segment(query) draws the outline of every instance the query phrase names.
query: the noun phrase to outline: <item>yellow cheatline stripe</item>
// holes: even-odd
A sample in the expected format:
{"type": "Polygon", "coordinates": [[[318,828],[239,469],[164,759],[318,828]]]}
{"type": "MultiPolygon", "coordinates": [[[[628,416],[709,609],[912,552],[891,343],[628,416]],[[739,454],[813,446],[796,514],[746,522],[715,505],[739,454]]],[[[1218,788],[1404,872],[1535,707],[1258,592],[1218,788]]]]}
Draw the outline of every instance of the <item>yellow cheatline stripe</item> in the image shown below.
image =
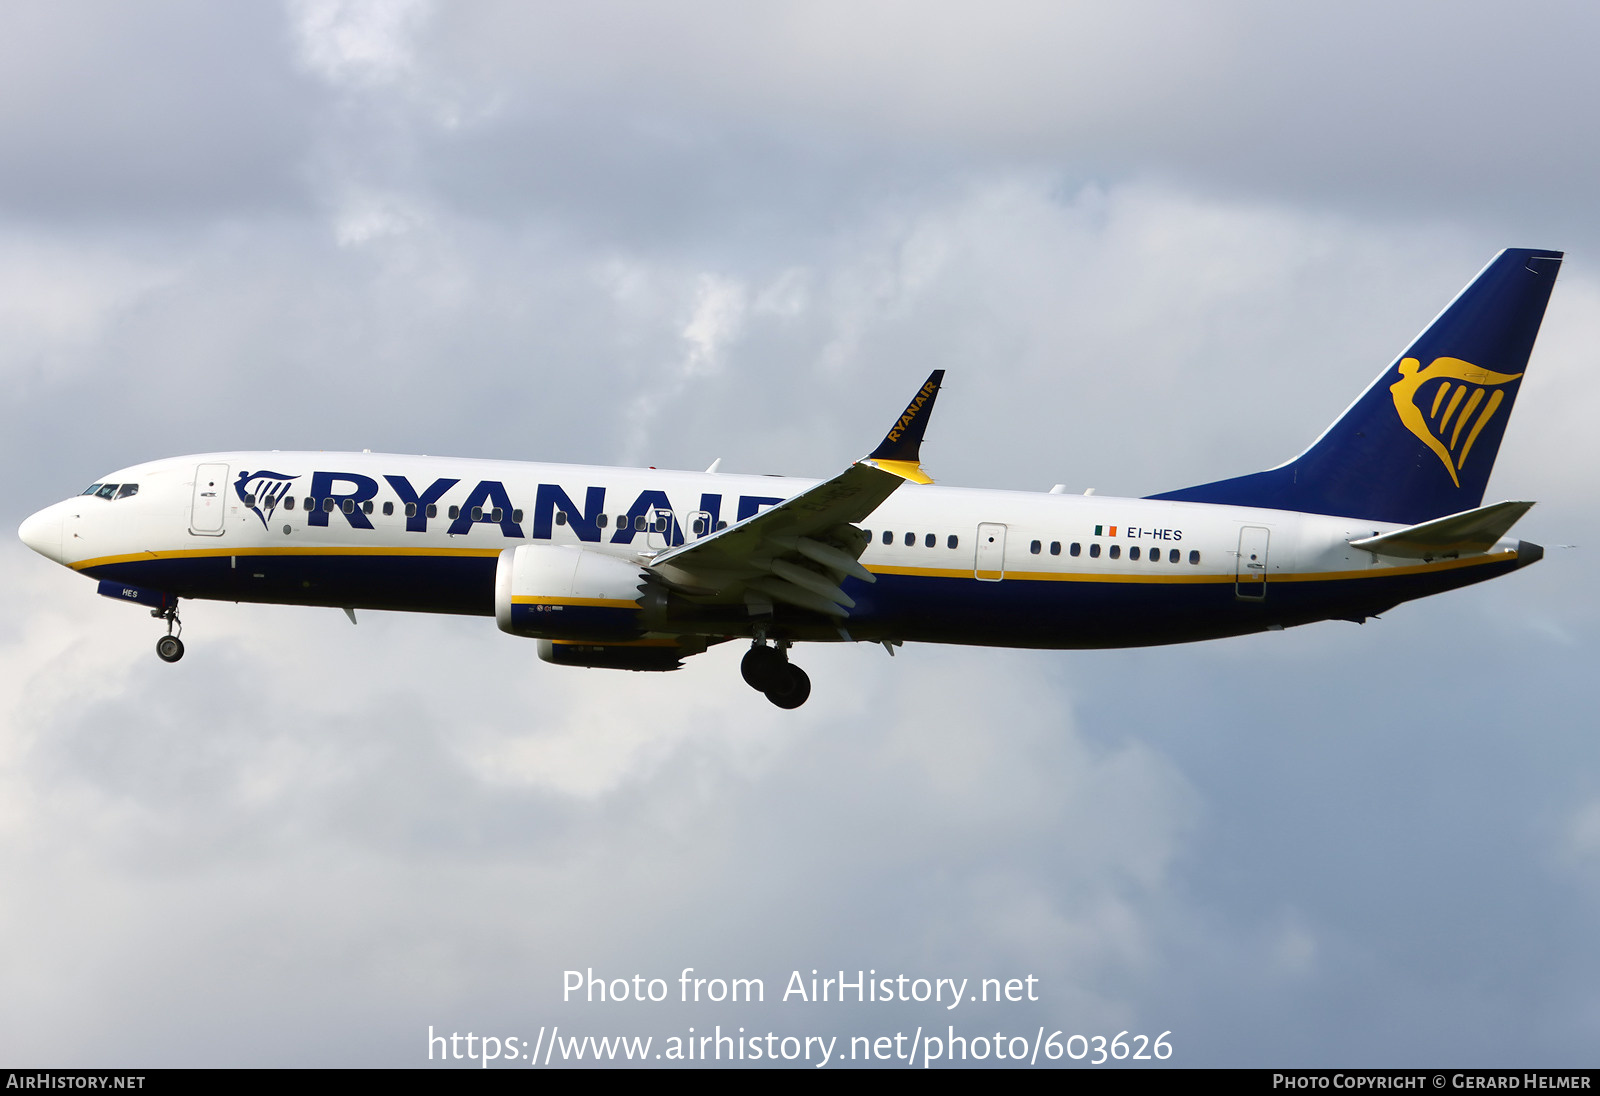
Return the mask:
{"type": "MultiPolygon", "coordinates": [[[[1405,566],[1345,571],[1294,573],[1270,573],[1267,578],[1268,583],[1365,579],[1426,573],[1515,560],[1516,552],[1508,552],[1405,566]]],[[[1108,583],[1182,584],[1235,583],[1239,578],[1233,573],[1200,575],[1034,572],[1006,570],[1003,580],[1108,583]]],[[[877,574],[948,578],[974,578],[973,570],[884,566],[870,566],[869,570],[877,574]]],[[[997,572],[987,571],[983,575],[993,575],[997,572]]],[[[1255,581],[1247,576],[1245,581],[1255,581]]]]}
{"type": "Polygon", "coordinates": [[[610,599],[604,598],[556,597],[533,596],[512,596],[513,605],[547,605],[624,608],[635,609],[639,607],[637,600],[610,599]]]}
{"type": "MultiPolygon", "coordinates": [[[[1195,575],[1152,575],[1098,573],[1030,572],[1007,570],[1003,572],[1004,580],[1033,581],[1129,583],[1199,583],[1234,582],[1234,576],[1209,574],[1195,575]]],[[[970,569],[949,569],[873,566],[868,569],[878,574],[903,575],[922,577],[959,578],[974,579],[974,572],[970,569]]],[[[986,570],[978,574],[984,579],[992,580],[1002,575],[999,571],[986,570]]]]}
{"type": "MultiPolygon", "coordinates": [[[[125,562],[142,562],[171,559],[240,556],[462,557],[496,558],[502,549],[405,547],[250,547],[244,550],[220,548],[146,552],[94,558],[69,565],[78,571],[125,562]]],[[[1269,573],[1268,582],[1297,582],[1382,577],[1415,574],[1515,560],[1515,551],[1404,566],[1333,572],[1269,573]]],[[[1066,573],[1005,570],[1006,580],[1029,581],[1192,584],[1236,582],[1235,574],[1130,574],[1087,572],[1066,573]]],[[[866,568],[876,574],[944,578],[974,578],[973,570],[878,565],[866,568]]],[[[636,607],[638,602],[612,599],[540,599],[513,597],[514,604],[537,603],[636,607]]]]}
{"type": "Polygon", "coordinates": [[[1343,579],[1385,577],[1392,575],[1409,575],[1451,570],[1487,564],[1514,561],[1518,555],[1513,550],[1499,553],[1404,566],[1369,570],[1281,575],[1275,574],[1269,575],[1268,582],[1289,581],[1322,581],[1343,579]]]}
{"type": "Polygon", "coordinates": [[[497,557],[502,549],[492,548],[479,549],[414,547],[265,546],[244,546],[244,547],[151,551],[93,558],[69,564],[73,569],[79,570],[128,562],[143,562],[166,559],[279,556],[351,556],[366,557],[381,556],[404,557],[497,557]]]}

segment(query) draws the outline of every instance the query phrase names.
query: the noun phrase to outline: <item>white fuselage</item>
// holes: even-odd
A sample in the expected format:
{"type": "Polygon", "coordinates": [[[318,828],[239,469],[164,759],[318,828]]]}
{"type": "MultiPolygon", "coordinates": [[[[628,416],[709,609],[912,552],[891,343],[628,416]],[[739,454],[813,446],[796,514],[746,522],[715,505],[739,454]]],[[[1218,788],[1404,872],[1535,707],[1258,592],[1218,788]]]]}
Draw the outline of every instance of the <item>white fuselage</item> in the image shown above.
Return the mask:
{"type": "MultiPolygon", "coordinates": [[[[30,517],[21,534],[34,549],[91,577],[190,597],[367,608],[492,614],[494,564],[502,550],[528,544],[572,545],[646,565],[658,551],[710,534],[812,486],[815,480],[365,453],[233,452],[174,458],[134,466],[106,476],[106,484],[137,484],[137,492],[117,499],[82,494],[30,517]]],[[[1074,648],[1168,642],[1253,631],[1333,617],[1360,619],[1401,601],[1487,578],[1517,566],[1517,540],[1504,538],[1486,553],[1432,561],[1389,558],[1351,547],[1349,541],[1397,528],[1348,518],[1193,503],[905,484],[859,524],[871,537],[859,561],[880,580],[849,587],[861,604],[842,627],[796,622],[794,638],[900,640],[1074,648]]],[[[682,625],[685,634],[748,634],[735,612],[682,625]]]]}

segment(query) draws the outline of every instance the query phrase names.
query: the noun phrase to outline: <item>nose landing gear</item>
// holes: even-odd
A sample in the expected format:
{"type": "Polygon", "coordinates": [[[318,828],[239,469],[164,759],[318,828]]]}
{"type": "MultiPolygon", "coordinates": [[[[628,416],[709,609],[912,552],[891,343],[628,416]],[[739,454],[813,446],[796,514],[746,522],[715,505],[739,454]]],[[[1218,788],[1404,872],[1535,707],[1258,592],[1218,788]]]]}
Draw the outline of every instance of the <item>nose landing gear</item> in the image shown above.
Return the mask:
{"type": "Polygon", "coordinates": [[[809,676],[799,667],[787,661],[787,643],[771,647],[761,640],[757,640],[741,661],[741,672],[747,684],[766,695],[773,704],[784,709],[799,708],[808,698],[811,691],[809,676]]]}
{"type": "Polygon", "coordinates": [[[178,613],[177,602],[174,597],[172,604],[160,609],[153,609],[150,615],[167,621],[168,634],[157,641],[156,649],[158,657],[166,663],[175,663],[183,657],[185,647],[180,638],[182,628],[178,613]],[[177,634],[173,634],[176,627],[177,634]]]}

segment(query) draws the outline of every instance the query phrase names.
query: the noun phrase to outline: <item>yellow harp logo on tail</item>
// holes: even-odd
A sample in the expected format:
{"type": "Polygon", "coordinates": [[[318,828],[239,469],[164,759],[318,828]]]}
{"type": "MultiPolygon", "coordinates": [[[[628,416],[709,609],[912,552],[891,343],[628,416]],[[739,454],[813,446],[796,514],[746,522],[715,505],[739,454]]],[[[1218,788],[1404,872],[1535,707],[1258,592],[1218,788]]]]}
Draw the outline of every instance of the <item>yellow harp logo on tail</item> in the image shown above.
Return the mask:
{"type": "Polygon", "coordinates": [[[1493,372],[1457,358],[1437,357],[1423,370],[1417,358],[1404,358],[1399,365],[1400,380],[1389,386],[1397,412],[1403,424],[1441,459],[1456,486],[1461,486],[1456,472],[1463,467],[1478,436],[1500,408],[1505,395],[1501,387],[1523,375],[1493,372]],[[1427,410],[1417,402],[1420,392],[1427,410]]]}

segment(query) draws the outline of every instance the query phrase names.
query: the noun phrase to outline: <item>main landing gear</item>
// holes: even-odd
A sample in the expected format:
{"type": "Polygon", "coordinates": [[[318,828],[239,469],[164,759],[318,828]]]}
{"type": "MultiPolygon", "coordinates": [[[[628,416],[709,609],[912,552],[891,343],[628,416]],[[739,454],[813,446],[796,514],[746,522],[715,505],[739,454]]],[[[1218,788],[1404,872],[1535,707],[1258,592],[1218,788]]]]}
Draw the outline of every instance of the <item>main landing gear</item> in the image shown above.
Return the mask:
{"type": "Polygon", "coordinates": [[[772,647],[758,639],[744,657],[741,664],[741,672],[747,684],[766,695],[773,704],[784,709],[799,708],[808,698],[811,691],[809,676],[799,667],[789,662],[787,656],[787,643],[772,647]]]}
{"type": "Polygon", "coordinates": [[[156,618],[165,619],[167,623],[168,634],[157,641],[156,650],[159,658],[168,663],[175,663],[183,657],[184,645],[179,637],[182,629],[178,614],[177,602],[174,597],[172,604],[163,608],[151,610],[151,615],[156,618]]]}

